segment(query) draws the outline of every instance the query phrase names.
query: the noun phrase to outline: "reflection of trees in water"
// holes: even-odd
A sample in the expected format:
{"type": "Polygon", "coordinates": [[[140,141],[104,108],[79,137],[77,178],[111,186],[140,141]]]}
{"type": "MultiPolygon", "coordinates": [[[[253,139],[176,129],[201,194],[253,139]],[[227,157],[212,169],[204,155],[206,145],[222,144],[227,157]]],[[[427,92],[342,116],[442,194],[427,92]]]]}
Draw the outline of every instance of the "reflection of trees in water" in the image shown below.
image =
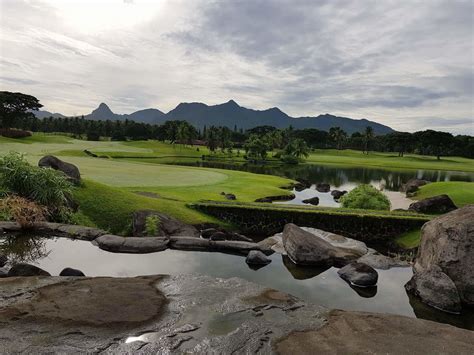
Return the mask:
{"type": "Polygon", "coordinates": [[[34,235],[11,235],[0,238],[0,253],[4,254],[12,264],[23,262],[34,262],[48,256],[50,252],[46,248],[46,244],[45,239],[34,235]]]}

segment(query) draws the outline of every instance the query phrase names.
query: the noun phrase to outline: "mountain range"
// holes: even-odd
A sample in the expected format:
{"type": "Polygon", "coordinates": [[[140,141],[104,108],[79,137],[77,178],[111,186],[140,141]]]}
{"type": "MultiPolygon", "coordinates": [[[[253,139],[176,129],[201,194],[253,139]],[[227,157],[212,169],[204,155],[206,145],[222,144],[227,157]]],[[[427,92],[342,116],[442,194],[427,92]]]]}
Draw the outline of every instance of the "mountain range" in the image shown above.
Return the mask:
{"type": "MultiPolygon", "coordinates": [[[[285,128],[291,126],[296,129],[314,128],[327,131],[332,127],[338,126],[350,134],[363,131],[367,126],[371,126],[376,134],[385,134],[395,132],[391,127],[365,119],[355,119],[325,114],[314,117],[291,117],[276,107],[265,110],[248,109],[237,104],[233,99],[225,103],[216,105],[207,105],[203,103],[181,103],[175,108],[167,113],[154,108],[145,109],[128,114],[115,114],[104,102],[89,114],[83,116],[87,119],[98,120],[132,120],[138,122],[154,124],[161,124],[166,121],[173,120],[185,120],[196,127],[201,129],[205,126],[226,126],[233,129],[234,127],[246,129],[264,125],[273,126],[279,128],[285,128]]],[[[47,111],[35,111],[37,118],[52,117],[66,117],[57,113],[51,113],[47,111]]]]}

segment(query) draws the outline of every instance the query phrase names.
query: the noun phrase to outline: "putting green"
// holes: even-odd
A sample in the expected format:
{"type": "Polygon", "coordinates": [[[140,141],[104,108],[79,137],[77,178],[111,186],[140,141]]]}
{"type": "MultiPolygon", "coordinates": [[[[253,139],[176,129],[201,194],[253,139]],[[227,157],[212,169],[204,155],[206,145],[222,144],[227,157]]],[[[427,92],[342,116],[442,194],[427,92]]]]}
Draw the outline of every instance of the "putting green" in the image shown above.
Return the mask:
{"type": "MultiPolygon", "coordinates": [[[[124,161],[120,161],[88,157],[68,157],[66,161],[76,165],[84,178],[96,181],[107,185],[119,187],[132,187],[136,186],[145,187],[173,187],[194,186],[211,185],[223,182],[229,177],[226,174],[210,170],[198,168],[152,164],[124,161]]],[[[29,160],[36,163],[35,159],[28,157],[29,160]]]]}

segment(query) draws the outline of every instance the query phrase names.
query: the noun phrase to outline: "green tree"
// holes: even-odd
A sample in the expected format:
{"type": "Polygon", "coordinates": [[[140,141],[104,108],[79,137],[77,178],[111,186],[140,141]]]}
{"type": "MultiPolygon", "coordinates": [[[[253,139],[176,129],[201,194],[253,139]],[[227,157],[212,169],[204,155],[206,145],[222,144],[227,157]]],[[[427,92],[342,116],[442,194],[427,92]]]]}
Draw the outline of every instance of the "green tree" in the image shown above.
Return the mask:
{"type": "Polygon", "coordinates": [[[271,147],[269,145],[266,139],[261,138],[257,135],[253,134],[248,139],[244,145],[244,148],[246,152],[247,157],[252,160],[256,161],[261,160],[266,160],[267,154],[271,147]]]}
{"type": "Polygon", "coordinates": [[[339,127],[331,127],[329,131],[329,135],[332,140],[336,143],[337,150],[341,150],[344,142],[345,142],[347,138],[347,134],[344,130],[339,127]]]}
{"type": "Polygon", "coordinates": [[[372,127],[371,126],[367,126],[364,132],[364,151],[367,155],[369,154],[370,142],[373,140],[374,136],[374,132],[372,127]]]}
{"type": "Polygon", "coordinates": [[[23,119],[34,117],[34,114],[29,111],[32,110],[37,110],[42,107],[38,99],[32,96],[20,93],[16,93],[5,91],[0,91],[0,128],[11,128],[15,126],[17,122],[21,121],[23,119]]]}

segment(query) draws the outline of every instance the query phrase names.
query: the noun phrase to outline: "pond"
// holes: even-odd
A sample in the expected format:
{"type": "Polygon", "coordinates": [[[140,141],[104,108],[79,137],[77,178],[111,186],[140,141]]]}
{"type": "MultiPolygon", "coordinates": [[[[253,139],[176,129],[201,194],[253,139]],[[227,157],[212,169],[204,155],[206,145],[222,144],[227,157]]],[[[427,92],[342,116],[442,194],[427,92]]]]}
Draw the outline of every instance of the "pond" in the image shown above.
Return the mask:
{"type": "Polygon", "coordinates": [[[414,201],[406,198],[404,193],[400,192],[400,187],[410,179],[417,178],[433,182],[442,181],[463,181],[474,182],[474,173],[454,171],[428,170],[415,169],[407,170],[327,165],[305,164],[295,166],[281,165],[269,165],[233,164],[222,162],[197,161],[193,162],[182,162],[177,164],[214,168],[237,170],[270,175],[275,175],[308,182],[313,186],[301,191],[294,190],[295,199],[277,203],[296,204],[303,204],[302,200],[318,196],[320,206],[331,207],[338,207],[339,203],[334,200],[330,193],[320,193],[315,188],[315,184],[322,183],[329,183],[332,190],[349,191],[361,184],[370,184],[381,190],[389,197],[393,209],[401,208],[405,209],[414,201]]]}
{"type": "Polygon", "coordinates": [[[257,270],[249,268],[243,257],[219,253],[167,250],[159,253],[143,254],[127,254],[111,253],[101,250],[89,242],[62,238],[45,238],[24,236],[0,238],[0,252],[8,255],[10,260],[28,262],[36,265],[54,275],[58,275],[63,268],[70,267],[81,270],[88,276],[104,276],[125,277],[156,274],[169,274],[173,275],[194,273],[223,278],[239,277],[258,284],[287,292],[308,301],[331,308],[362,311],[389,313],[422,318],[452,324],[462,328],[474,329],[474,312],[465,310],[462,315],[450,315],[431,308],[408,296],[403,286],[413,275],[410,267],[378,270],[379,280],[377,288],[353,288],[339,277],[336,268],[327,269],[304,267],[297,267],[288,258],[276,253],[271,256],[272,262],[268,265],[257,270]]]}

